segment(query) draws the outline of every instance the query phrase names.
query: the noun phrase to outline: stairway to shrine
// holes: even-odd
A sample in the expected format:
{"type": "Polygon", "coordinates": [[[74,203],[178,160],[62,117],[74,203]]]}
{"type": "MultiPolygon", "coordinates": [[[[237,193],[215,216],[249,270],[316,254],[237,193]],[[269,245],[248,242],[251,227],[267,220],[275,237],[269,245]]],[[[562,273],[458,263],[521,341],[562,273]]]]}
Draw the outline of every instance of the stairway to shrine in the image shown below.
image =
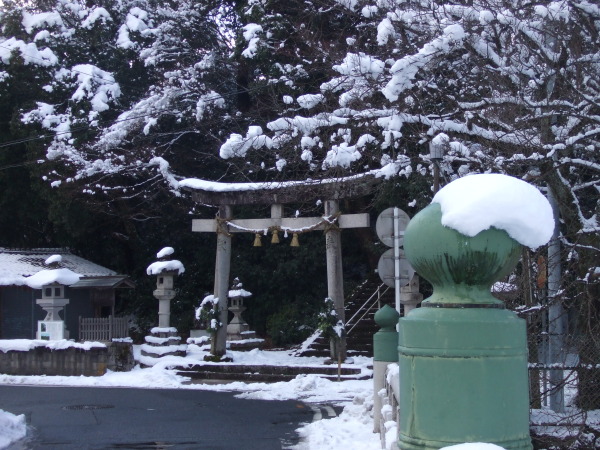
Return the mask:
{"type": "MultiPolygon", "coordinates": [[[[377,274],[373,274],[353,291],[345,303],[345,313],[347,337],[347,351],[349,358],[356,355],[373,357],[373,336],[379,329],[374,320],[374,315],[385,303],[393,307],[395,302],[394,290],[383,284],[377,274]]],[[[295,352],[296,356],[330,356],[329,340],[321,336],[317,331],[295,352]]]]}

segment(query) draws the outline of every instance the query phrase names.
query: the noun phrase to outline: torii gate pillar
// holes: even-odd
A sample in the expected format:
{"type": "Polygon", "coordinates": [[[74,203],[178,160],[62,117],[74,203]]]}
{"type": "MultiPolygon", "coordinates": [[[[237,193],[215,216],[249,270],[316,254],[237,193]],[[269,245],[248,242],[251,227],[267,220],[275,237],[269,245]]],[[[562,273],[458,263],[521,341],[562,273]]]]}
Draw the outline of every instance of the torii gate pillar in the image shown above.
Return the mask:
{"type": "MultiPolygon", "coordinates": [[[[333,300],[336,313],[339,319],[345,324],[345,311],[343,285],[342,254],[341,249],[341,234],[338,225],[330,225],[326,231],[326,257],[327,269],[328,297],[333,300]]],[[[333,216],[339,213],[339,200],[327,200],[325,203],[325,216],[333,216]]],[[[339,356],[343,362],[346,358],[346,339],[340,339],[338,348],[339,356]]]]}
{"type": "MultiPolygon", "coordinates": [[[[216,356],[223,356],[226,352],[227,325],[228,311],[228,297],[231,257],[231,246],[232,238],[226,226],[219,224],[217,227],[217,244],[215,264],[215,270],[214,293],[218,297],[219,319],[222,325],[217,331],[215,339],[212,339],[211,346],[211,353],[216,356]]],[[[223,205],[219,207],[219,217],[222,219],[230,218],[232,214],[232,208],[228,205],[223,205]]]]}

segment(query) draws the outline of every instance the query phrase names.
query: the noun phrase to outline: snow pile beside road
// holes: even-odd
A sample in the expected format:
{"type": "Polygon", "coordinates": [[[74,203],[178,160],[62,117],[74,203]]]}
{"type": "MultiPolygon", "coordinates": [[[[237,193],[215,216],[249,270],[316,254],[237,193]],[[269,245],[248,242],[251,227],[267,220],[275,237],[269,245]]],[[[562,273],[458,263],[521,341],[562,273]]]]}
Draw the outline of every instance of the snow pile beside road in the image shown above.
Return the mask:
{"type": "Polygon", "coordinates": [[[366,391],[355,396],[351,404],[346,404],[342,413],[337,417],[326,420],[315,421],[299,429],[298,433],[303,441],[294,450],[338,449],[353,450],[380,450],[381,446],[378,434],[373,433],[373,419],[371,413],[373,406],[373,394],[366,391]]]}
{"type": "Polygon", "coordinates": [[[0,409],[0,449],[8,447],[12,443],[26,436],[26,432],[25,415],[15,415],[0,409]]]}

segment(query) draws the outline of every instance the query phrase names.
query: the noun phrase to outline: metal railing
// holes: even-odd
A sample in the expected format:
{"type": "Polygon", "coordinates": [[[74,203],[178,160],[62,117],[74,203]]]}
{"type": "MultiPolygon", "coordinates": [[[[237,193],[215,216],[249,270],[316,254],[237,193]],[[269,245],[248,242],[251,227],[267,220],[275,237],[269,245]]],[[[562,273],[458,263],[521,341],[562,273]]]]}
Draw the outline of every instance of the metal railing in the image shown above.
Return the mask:
{"type": "Polygon", "coordinates": [[[378,286],[376,290],[363,304],[346,323],[346,335],[349,335],[352,331],[358,324],[376,305],[379,310],[381,307],[380,300],[383,295],[391,288],[383,283],[378,286]],[[360,315],[356,320],[354,319],[360,315]]]}
{"type": "Polygon", "coordinates": [[[110,316],[106,318],[79,318],[79,339],[83,341],[109,341],[115,338],[124,338],[129,337],[128,317],[116,317],[110,316]]]}

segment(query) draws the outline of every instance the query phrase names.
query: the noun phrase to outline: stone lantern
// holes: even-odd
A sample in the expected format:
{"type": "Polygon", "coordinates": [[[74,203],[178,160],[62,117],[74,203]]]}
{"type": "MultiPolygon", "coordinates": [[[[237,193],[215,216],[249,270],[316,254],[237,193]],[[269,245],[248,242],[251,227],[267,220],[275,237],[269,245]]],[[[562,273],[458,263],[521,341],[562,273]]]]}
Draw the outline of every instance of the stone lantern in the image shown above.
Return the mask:
{"type": "Polygon", "coordinates": [[[175,296],[174,283],[174,279],[177,274],[177,271],[165,271],[158,274],[156,288],[153,292],[154,297],[159,300],[158,323],[159,327],[165,328],[170,326],[170,302],[175,296]]]}
{"type": "Polygon", "coordinates": [[[37,339],[48,340],[58,340],[68,338],[68,332],[65,328],[64,321],[60,318],[59,313],[69,303],[69,299],[64,298],[64,286],[56,282],[42,286],[42,298],[35,301],[46,313],[46,317],[42,321],[38,321],[37,339]]]}
{"type": "Polygon", "coordinates": [[[43,263],[50,268],[39,271],[25,280],[26,285],[34,289],[40,289],[42,292],[42,298],[36,300],[36,304],[40,306],[46,313],[46,317],[42,321],[38,321],[37,339],[48,340],[59,340],[68,338],[68,332],[65,328],[65,324],[58,313],[70,302],[65,297],[65,286],[69,286],[79,281],[81,276],[67,268],[60,267],[63,258],[59,255],[52,255],[43,263]]]}
{"type": "Polygon", "coordinates": [[[175,277],[185,271],[183,264],[177,260],[165,260],[175,251],[170,247],[166,247],[157,253],[158,260],[147,267],[147,275],[156,275],[156,288],[153,292],[154,297],[159,300],[158,327],[151,328],[151,335],[145,337],[145,342],[141,347],[141,358],[140,362],[142,366],[152,366],[160,358],[166,356],[185,356],[187,346],[180,343],[181,337],[177,335],[177,329],[170,326],[170,302],[175,297],[174,282],[175,277]]]}
{"type": "Polygon", "coordinates": [[[170,302],[175,297],[174,282],[175,277],[185,271],[183,264],[177,260],[164,260],[175,251],[170,247],[166,247],[157,254],[158,261],[151,264],[147,269],[147,275],[155,275],[157,279],[156,288],[153,292],[154,297],[159,300],[159,328],[166,328],[170,327],[170,302]]]}
{"type": "Polygon", "coordinates": [[[234,316],[231,321],[227,326],[227,332],[228,340],[238,340],[255,338],[255,333],[250,331],[249,330],[249,326],[242,317],[242,313],[247,309],[244,305],[244,298],[249,298],[252,294],[242,288],[242,284],[237,277],[234,281],[232,288],[229,292],[229,303],[228,310],[233,313],[234,316]]]}

